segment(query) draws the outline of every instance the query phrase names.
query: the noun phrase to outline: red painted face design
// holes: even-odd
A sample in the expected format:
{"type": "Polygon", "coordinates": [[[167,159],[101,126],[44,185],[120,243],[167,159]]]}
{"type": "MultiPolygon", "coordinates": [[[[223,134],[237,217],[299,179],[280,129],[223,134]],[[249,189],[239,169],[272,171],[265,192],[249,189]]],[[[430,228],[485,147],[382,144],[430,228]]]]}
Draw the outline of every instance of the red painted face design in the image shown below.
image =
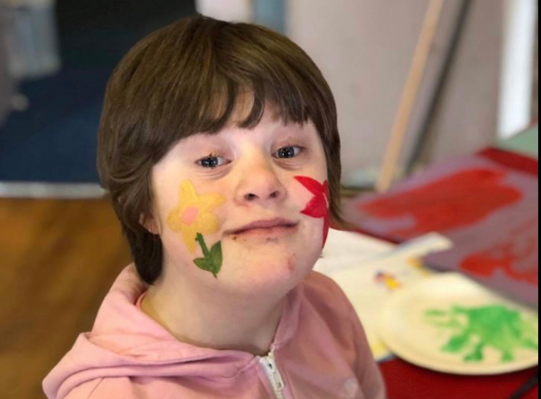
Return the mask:
{"type": "Polygon", "coordinates": [[[319,219],[324,219],[323,242],[323,247],[326,244],[330,228],[330,193],[328,180],[322,184],[310,177],[298,176],[294,178],[315,196],[312,199],[301,213],[307,216],[319,219]]]}

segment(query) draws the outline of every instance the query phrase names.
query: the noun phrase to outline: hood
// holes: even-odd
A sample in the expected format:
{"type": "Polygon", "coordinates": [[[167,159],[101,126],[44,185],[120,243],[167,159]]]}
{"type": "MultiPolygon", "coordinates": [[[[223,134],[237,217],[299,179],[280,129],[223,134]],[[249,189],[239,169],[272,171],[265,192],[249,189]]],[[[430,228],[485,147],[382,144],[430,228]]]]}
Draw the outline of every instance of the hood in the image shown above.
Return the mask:
{"type": "MultiPolygon", "coordinates": [[[[129,265],[121,274],[106,297],[100,309],[92,332],[80,335],[72,349],[51,372],[44,381],[44,390],[49,398],[63,399],[76,387],[86,382],[103,378],[126,377],[180,377],[229,378],[236,375],[257,358],[253,355],[246,352],[217,350],[197,347],[180,342],[164,328],[141,311],[136,305],[139,298],[149,287],[138,277],[134,265],[129,265]]],[[[303,288],[302,284],[289,294],[288,298],[272,348],[277,350],[292,340],[297,329],[303,288]]]]}

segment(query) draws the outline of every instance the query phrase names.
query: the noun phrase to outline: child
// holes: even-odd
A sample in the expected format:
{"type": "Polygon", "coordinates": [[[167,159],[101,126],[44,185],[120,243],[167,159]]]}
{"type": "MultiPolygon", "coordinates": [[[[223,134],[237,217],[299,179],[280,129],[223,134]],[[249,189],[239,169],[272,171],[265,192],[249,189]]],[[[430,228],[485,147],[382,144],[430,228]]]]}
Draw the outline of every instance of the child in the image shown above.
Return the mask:
{"type": "Polygon", "coordinates": [[[43,382],[48,399],[200,399],[219,398],[242,399],[382,399],[386,396],[382,380],[355,311],[335,282],[311,270],[323,251],[331,220],[340,221],[340,143],[335,102],[329,87],[311,59],[291,41],[265,28],[244,24],[233,24],[202,17],[184,19],[150,36],[133,49],[114,72],[108,87],[99,139],[99,169],[104,187],[110,192],[115,209],[131,247],[134,263],[123,271],[103,303],[92,332],[80,336],[72,350],[43,382]]]}

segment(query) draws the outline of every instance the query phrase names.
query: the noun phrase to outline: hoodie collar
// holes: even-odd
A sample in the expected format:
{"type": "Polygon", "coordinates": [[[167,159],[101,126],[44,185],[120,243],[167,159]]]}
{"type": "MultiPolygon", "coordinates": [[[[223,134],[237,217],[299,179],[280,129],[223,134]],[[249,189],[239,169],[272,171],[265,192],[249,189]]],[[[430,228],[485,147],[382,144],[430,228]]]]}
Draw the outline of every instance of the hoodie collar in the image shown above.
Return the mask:
{"type": "MultiPolygon", "coordinates": [[[[134,265],[129,265],[118,277],[99,311],[93,330],[88,336],[89,340],[96,345],[115,353],[137,358],[159,361],[186,359],[186,361],[213,357],[219,354],[236,354],[247,359],[253,359],[253,355],[246,353],[234,351],[227,351],[202,348],[180,342],[168,331],[141,311],[136,305],[138,298],[148,290],[148,285],[139,278],[134,265]]],[[[276,350],[282,347],[292,340],[298,328],[300,310],[304,288],[303,283],[289,293],[271,349],[276,350]]]]}
{"type": "MultiPolygon", "coordinates": [[[[245,352],[209,349],[196,347],[179,341],[165,329],[141,311],[136,305],[137,300],[149,288],[137,275],[135,268],[132,264],[120,274],[104,301],[100,309],[92,332],[80,335],[73,348],[46,378],[43,387],[50,398],[65,399],[74,388],[84,383],[102,378],[131,377],[167,377],[171,376],[200,377],[215,379],[226,379],[235,378],[258,363],[257,357],[245,352]]],[[[304,288],[303,283],[289,293],[271,351],[278,350],[292,340],[297,332],[304,288]]]]}

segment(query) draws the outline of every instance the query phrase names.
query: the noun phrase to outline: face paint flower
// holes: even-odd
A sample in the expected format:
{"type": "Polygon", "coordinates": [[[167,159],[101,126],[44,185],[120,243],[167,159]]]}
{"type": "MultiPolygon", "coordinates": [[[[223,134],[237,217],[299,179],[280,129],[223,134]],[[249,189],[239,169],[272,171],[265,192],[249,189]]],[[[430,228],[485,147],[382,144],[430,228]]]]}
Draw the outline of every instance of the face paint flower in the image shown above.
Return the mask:
{"type": "Polygon", "coordinates": [[[314,194],[314,198],[310,201],[306,207],[302,212],[302,214],[315,218],[324,218],[323,246],[325,246],[328,236],[330,228],[330,193],[328,180],[322,184],[309,177],[298,176],[294,178],[299,182],[309,191],[314,194]]]}
{"type": "Polygon", "coordinates": [[[196,252],[198,234],[215,234],[220,230],[219,220],[211,211],[225,203],[225,198],[218,194],[211,194],[199,196],[196,192],[195,188],[190,181],[185,181],[180,188],[180,197],[179,204],[170,214],[168,218],[168,225],[173,231],[182,233],[183,239],[188,249],[192,254],[196,252]]]}

